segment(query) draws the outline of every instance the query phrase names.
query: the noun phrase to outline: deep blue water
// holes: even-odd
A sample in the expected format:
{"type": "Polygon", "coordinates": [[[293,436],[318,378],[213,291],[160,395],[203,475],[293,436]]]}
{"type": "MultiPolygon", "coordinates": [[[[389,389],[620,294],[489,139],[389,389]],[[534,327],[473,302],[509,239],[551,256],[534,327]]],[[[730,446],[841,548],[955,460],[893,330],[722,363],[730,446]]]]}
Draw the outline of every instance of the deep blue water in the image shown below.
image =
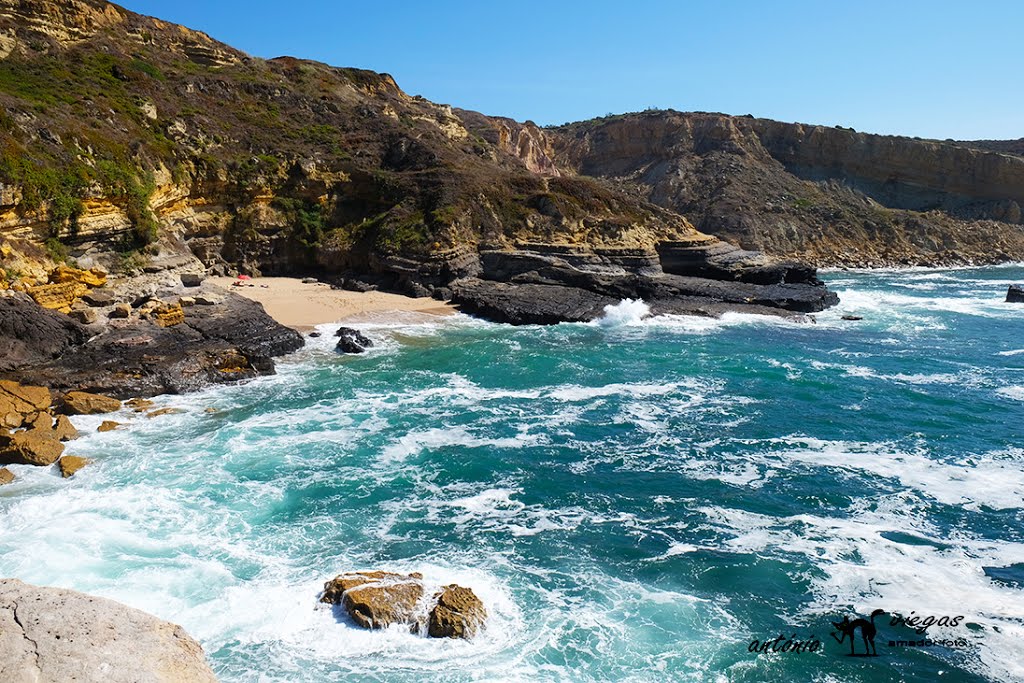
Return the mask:
{"type": "Polygon", "coordinates": [[[161,401],[187,412],[155,419],[131,417],[130,430],[92,433],[102,416],[77,418],[91,432],[68,450],[98,461],[67,482],[42,469],[16,468],[19,481],[0,490],[0,575],[106,595],[177,622],[200,640],[224,681],[764,681],[1016,681],[1024,678],[1024,307],[1002,303],[1008,283],[1024,281],[1024,267],[824,274],[843,302],[810,325],[735,314],[722,320],[642,317],[643,305],[625,302],[596,324],[511,328],[457,316],[438,323],[393,317],[360,325],[380,346],[363,357],[336,357],[329,333],[281,364],[276,377],[161,401]],[[491,614],[488,630],[472,642],[438,642],[400,631],[361,632],[316,604],[323,581],[342,571],[368,568],[424,572],[427,582],[468,584],[482,596],[491,614]],[[878,616],[877,658],[852,657],[829,633],[842,615],[866,616],[875,608],[916,616],[963,616],[957,627],[932,627],[924,637],[878,616]],[[781,635],[821,642],[818,652],[755,654],[749,644],[781,635]],[[952,641],[955,646],[889,647],[889,641],[927,638],[952,641]]]}

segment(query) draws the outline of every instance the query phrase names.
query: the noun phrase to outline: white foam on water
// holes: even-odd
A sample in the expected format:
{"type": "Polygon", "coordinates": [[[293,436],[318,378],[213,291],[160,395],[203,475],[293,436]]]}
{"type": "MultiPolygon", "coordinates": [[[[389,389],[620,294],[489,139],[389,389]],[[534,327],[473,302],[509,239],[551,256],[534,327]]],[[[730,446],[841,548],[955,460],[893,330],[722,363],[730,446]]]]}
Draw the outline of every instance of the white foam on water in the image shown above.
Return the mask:
{"type": "Polygon", "coordinates": [[[778,557],[793,553],[807,558],[817,570],[809,575],[815,599],[804,611],[809,620],[836,618],[850,610],[865,615],[878,608],[909,615],[912,611],[921,616],[965,616],[964,623],[978,623],[985,629],[980,633],[961,628],[932,627],[928,633],[931,638],[967,638],[976,657],[970,665],[979,673],[995,681],[1018,681],[1024,674],[1024,629],[1019,620],[1024,611],[1024,591],[996,584],[983,573],[982,566],[1004,566],[1024,561],[1024,544],[992,541],[957,535],[938,536],[920,516],[907,512],[906,501],[899,495],[874,501],[876,509],[856,513],[848,518],[810,516],[774,517],[719,506],[701,508],[710,526],[726,536],[722,549],[778,557]],[[882,533],[909,533],[928,542],[920,545],[888,540],[882,533]]]}
{"type": "Polygon", "coordinates": [[[1004,356],[1013,356],[1017,355],[1024,354],[1024,349],[1017,349],[1015,350],[1010,350],[998,352],[997,355],[1004,356]]]}
{"type": "Polygon", "coordinates": [[[924,452],[903,452],[883,443],[845,442],[793,436],[767,440],[763,443],[785,445],[781,451],[774,450],[767,454],[754,453],[742,456],[761,463],[797,462],[898,480],[903,487],[923,493],[944,504],[959,505],[974,509],[983,504],[996,509],[1024,509],[1024,460],[1011,454],[996,452],[975,456],[964,456],[960,463],[948,463],[935,460],[924,452]]]}
{"type": "Polygon", "coordinates": [[[475,448],[487,447],[512,449],[538,445],[547,442],[548,438],[545,434],[531,434],[523,432],[514,437],[500,438],[490,438],[477,436],[467,429],[462,427],[434,428],[411,431],[389,444],[382,450],[379,460],[381,464],[392,464],[420,454],[425,450],[441,449],[454,447],[475,448]]]}
{"type": "Polygon", "coordinates": [[[998,395],[1018,401],[1024,401],[1024,386],[1014,385],[1013,386],[1001,387],[995,390],[998,395]]]}

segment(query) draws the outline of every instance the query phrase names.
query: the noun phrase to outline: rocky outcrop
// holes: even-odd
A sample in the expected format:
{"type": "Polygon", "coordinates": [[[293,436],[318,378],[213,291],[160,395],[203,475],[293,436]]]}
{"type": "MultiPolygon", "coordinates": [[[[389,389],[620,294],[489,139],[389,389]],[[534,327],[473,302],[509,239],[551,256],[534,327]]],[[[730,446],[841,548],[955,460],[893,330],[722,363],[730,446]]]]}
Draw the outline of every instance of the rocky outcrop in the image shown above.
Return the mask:
{"type": "Polygon", "coordinates": [[[7,375],[24,383],[43,385],[70,394],[65,403],[72,414],[107,412],[118,409],[120,402],[108,397],[125,398],[191,391],[211,383],[236,381],[274,372],[273,358],[302,347],[302,335],[271,320],[260,304],[206,285],[201,290],[211,304],[184,309],[176,299],[181,295],[173,290],[159,290],[134,298],[140,301],[138,311],[131,309],[128,318],[109,321],[91,337],[83,338],[77,326],[60,326],[35,304],[18,299],[4,299],[18,316],[30,321],[38,318],[67,333],[60,341],[40,340],[33,329],[22,324],[4,325],[0,318],[0,342],[9,329],[12,345],[22,347],[16,366],[7,368],[7,375]],[[103,395],[100,399],[89,400],[75,392],[103,395]],[[44,353],[54,348],[62,348],[60,354],[44,353]],[[42,350],[32,346],[40,342],[42,350]]]}
{"type": "Polygon", "coordinates": [[[3,485],[11,483],[15,480],[15,476],[10,470],[6,468],[0,467],[0,485],[3,485]]]}
{"type": "Polygon", "coordinates": [[[654,249],[615,249],[593,250],[571,245],[531,245],[528,250],[483,252],[481,277],[460,279],[451,284],[452,301],[463,311],[498,322],[517,324],[548,324],[590,321],[600,316],[606,307],[627,299],[642,299],[654,313],[717,315],[730,310],[755,313],[792,314],[816,312],[835,304],[839,299],[817,279],[814,269],[801,264],[780,262],[755,253],[746,252],[704,235],[690,241],[662,242],[654,249]]]}
{"type": "Polygon", "coordinates": [[[422,575],[418,573],[400,574],[381,571],[366,571],[343,574],[326,583],[320,601],[327,604],[340,605],[357,625],[369,629],[385,628],[394,624],[407,625],[413,632],[424,633],[433,638],[473,638],[485,625],[487,613],[483,604],[471,589],[452,584],[441,588],[427,601],[423,601],[426,593],[422,575]]]}
{"type": "Polygon", "coordinates": [[[25,386],[12,381],[0,380],[0,427],[17,428],[34,421],[37,417],[50,409],[52,402],[50,392],[44,387],[25,386]]]}
{"type": "Polygon", "coordinates": [[[1024,285],[1010,285],[1008,288],[1005,301],[1009,303],[1024,303],[1024,285]]]}
{"type": "Polygon", "coordinates": [[[362,353],[368,348],[373,347],[373,341],[354,328],[340,327],[336,333],[338,340],[335,349],[343,353],[351,353],[355,354],[362,353]]]}
{"type": "Polygon", "coordinates": [[[38,587],[13,579],[1,579],[0,584],[0,680],[13,683],[72,681],[103,681],[107,683],[216,683],[216,679],[205,660],[202,647],[180,627],[113,601],[63,589],[38,587]]]}

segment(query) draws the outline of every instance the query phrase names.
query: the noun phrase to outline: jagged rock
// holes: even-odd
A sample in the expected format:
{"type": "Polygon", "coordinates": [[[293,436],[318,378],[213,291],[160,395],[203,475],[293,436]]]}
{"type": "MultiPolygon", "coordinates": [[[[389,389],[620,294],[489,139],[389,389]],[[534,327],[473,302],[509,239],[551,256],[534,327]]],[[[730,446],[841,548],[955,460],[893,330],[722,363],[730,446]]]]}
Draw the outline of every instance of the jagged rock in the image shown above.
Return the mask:
{"type": "Polygon", "coordinates": [[[335,335],[339,338],[336,346],[336,350],[346,353],[362,353],[368,348],[373,347],[373,342],[367,337],[354,328],[342,327],[337,330],[335,335]]]}
{"type": "Polygon", "coordinates": [[[560,322],[581,322],[593,320],[602,314],[605,307],[619,303],[620,299],[573,287],[539,284],[512,284],[473,279],[452,283],[453,301],[464,311],[493,321],[516,325],[535,324],[556,324],[560,322]]]}
{"type": "Polygon", "coordinates": [[[111,305],[115,303],[114,295],[111,292],[103,290],[93,290],[82,295],[81,300],[87,304],[94,307],[103,307],[111,305]]]}
{"type": "Polygon", "coordinates": [[[1005,301],[1009,303],[1024,303],[1024,285],[1010,285],[1008,289],[1005,301]]]}
{"type": "Polygon", "coordinates": [[[128,400],[124,403],[126,406],[131,408],[136,412],[142,412],[149,409],[154,405],[153,401],[147,399],[135,397],[128,400]]]}
{"type": "Polygon", "coordinates": [[[43,308],[54,310],[64,313],[70,312],[72,304],[88,290],[88,286],[79,282],[66,282],[60,283],[40,285],[28,288],[28,294],[43,308]]]}
{"type": "Polygon", "coordinates": [[[98,318],[96,311],[91,308],[72,309],[68,314],[70,317],[80,323],[87,325],[95,323],[98,318]]]}
{"type": "Polygon", "coordinates": [[[0,427],[18,428],[37,415],[45,413],[50,407],[52,402],[49,390],[44,387],[29,386],[6,380],[0,380],[0,427]]]}
{"type": "Polygon", "coordinates": [[[13,683],[24,682],[52,683],[70,681],[117,683],[216,683],[216,679],[205,660],[202,647],[180,627],[116,602],[64,589],[34,586],[15,579],[2,579],[0,583],[0,680],[13,683]]]}
{"type": "Polygon", "coordinates": [[[79,391],[71,391],[64,395],[63,402],[65,410],[69,413],[75,415],[87,415],[113,412],[121,409],[121,402],[116,399],[97,394],[79,391]]]}
{"type": "Polygon", "coordinates": [[[424,594],[421,574],[413,573],[406,575],[380,571],[344,573],[325,584],[321,602],[343,606],[355,623],[364,628],[377,629],[386,627],[394,623],[413,624],[417,605],[424,594]]]}
{"type": "Polygon", "coordinates": [[[112,319],[128,319],[132,314],[132,307],[127,303],[117,303],[108,314],[108,317],[112,319]]]}
{"type": "Polygon", "coordinates": [[[42,308],[25,295],[20,294],[0,298],[0,371],[7,371],[24,366],[41,364],[55,359],[71,348],[85,342],[90,336],[83,326],[64,315],[42,308]]]}
{"type": "MultiPolygon", "coordinates": [[[[11,483],[15,480],[15,476],[9,469],[5,468],[0,468],[0,485],[3,485],[11,483]]],[[[0,637],[2,637],[1,633],[0,637]]]]}
{"type": "Polygon", "coordinates": [[[841,316],[841,319],[845,321],[858,321],[863,320],[863,316],[851,315],[848,314],[841,316]]]}
{"type": "Polygon", "coordinates": [[[49,274],[49,282],[52,284],[79,283],[91,288],[96,288],[101,287],[106,284],[107,273],[101,269],[95,268],[88,270],[84,270],[64,265],[60,265],[49,274]]]}
{"type": "Polygon", "coordinates": [[[487,613],[482,603],[471,589],[452,584],[433,596],[437,603],[430,612],[428,624],[428,635],[437,638],[471,638],[475,636],[486,621],[487,613]]]}
{"type": "Polygon", "coordinates": [[[116,430],[122,424],[116,421],[104,420],[97,429],[98,432],[106,432],[116,430]]]}
{"type": "Polygon", "coordinates": [[[89,459],[77,456],[69,455],[65,455],[60,458],[57,464],[63,478],[68,478],[72,476],[78,471],[87,465],[91,464],[93,461],[89,459]]]}
{"type": "Polygon", "coordinates": [[[155,410],[146,413],[146,417],[151,418],[157,417],[165,415],[176,414],[180,414],[185,412],[184,410],[177,408],[170,407],[166,407],[155,410]]]}
{"type": "Polygon", "coordinates": [[[180,304],[167,305],[156,308],[153,312],[155,323],[161,327],[169,327],[183,323],[185,319],[183,308],[180,304]]]}
{"type": "Polygon", "coordinates": [[[37,429],[33,429],[7,433],[0,433],[0,464],[25,464],[41,466],[47,466],[55,463],[64,450],[64,446],[53,433],[47,433],[37,429]]]}
{"type": "Polygon", "coordinates": [[[60,441],[66,441],[78,438],[79,432],[65,415],[58,415],[52,429],[60,441]]]}

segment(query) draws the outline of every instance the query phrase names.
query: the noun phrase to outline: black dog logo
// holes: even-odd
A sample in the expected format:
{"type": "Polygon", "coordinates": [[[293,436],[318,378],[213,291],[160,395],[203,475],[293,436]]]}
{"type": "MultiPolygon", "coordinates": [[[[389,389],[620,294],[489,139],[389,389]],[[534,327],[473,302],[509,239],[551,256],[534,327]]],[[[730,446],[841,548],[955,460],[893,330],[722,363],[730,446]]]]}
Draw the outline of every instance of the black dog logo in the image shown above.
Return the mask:
{"type": "Polygon", "coordinates": [[[865,652],[863,656],[877,656],[874,640],[877,633],[874,619],[877,615],[885,613],[883,609],[875,609],[870,616],[870,620],[862,618],[857,618],[851,621],[849,616],[845,616],[841,622],[831,622],[841,635],[839,638],[835,632],[830,634],[841,644],[849,636],[851,650],[850,655],[855,657],[855,631],[859,628],[865,647],[865,652]]]}

